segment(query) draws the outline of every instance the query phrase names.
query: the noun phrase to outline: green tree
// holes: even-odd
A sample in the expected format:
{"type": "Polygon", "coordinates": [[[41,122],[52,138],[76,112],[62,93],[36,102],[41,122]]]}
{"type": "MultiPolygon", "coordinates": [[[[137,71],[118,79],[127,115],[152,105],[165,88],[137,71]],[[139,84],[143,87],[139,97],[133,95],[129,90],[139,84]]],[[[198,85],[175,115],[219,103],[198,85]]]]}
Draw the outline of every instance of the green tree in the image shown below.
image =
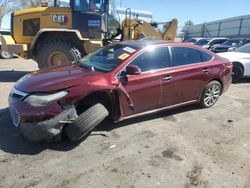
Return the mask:
{"type": "Polygon", "coordinates": [[[186,39],[188,36],[189,29],[195,24],[190,20],[186,22],[185,22],[183,27],[182,27],[180,35],[182,39],[186,39]]]}

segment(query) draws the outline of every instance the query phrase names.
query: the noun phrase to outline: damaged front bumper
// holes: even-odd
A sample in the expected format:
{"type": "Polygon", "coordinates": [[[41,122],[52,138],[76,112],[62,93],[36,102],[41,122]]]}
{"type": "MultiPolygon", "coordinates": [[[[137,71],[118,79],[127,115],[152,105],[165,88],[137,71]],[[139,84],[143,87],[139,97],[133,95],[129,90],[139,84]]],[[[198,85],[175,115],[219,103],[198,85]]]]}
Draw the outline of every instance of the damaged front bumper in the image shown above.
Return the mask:
{"type": "Polygon", "coordinates": [[[32,142],[50,142],[60,140],[63,127],[65,123],[65,122],[73,120],[77,117],[77,114],[74,106],[71,106],[71,107],[64,110],[64,111],[57,115],[55,117],[44,121],[32,123],[21,123],[19,127],[20,132],[24,137],[26,139],[32,142]]]}

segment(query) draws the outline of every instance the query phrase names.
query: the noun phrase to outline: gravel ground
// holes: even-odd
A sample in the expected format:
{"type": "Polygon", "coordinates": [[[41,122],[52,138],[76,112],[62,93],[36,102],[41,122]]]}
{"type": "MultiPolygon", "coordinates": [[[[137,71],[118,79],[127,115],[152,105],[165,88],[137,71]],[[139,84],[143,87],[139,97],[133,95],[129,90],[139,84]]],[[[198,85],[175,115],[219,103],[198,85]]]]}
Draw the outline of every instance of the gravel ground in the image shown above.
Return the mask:
{"type": "Polygon", "coordinates": [[[236,84],[232,84],[230,88],[211,109],[200,109],[195,106],[189,106],[139,118],[117,124],[108,124],[98,128],[83,142],[75,144],[66,141],[50,144],[36,145],[26,142],[19,136],[18,131],[11,123],[8,111],[8,94],[15,81],[29,72],[38,69],[35,62],[17,58],[9,60],[0,60],[0,187],[78,187],[106,187],[110,188],[159,187],[183,187],[187,188],[192,187],[250,187],[250,94],[250,79],[245,79],[236,84]]]}

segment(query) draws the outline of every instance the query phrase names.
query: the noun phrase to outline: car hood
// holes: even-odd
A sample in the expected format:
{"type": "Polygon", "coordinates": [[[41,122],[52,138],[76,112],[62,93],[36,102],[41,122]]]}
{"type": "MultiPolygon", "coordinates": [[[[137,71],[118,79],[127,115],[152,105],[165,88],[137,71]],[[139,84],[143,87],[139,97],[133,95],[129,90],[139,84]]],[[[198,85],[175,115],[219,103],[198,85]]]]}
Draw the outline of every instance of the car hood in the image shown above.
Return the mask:
{"type": "Polygon", "coordinates": [[[249,53],[235,52],[225,52],[223,53],[218,53],[217,55],[221,56],[222,57],[226,58],[232,61],[232,60],[239,59],[250,59],[250,55],[249,53]]]}
{"type": "Polygon", "coordinates": [[[102,73],[89,70],[78,65],[74,64],[75,65],[66,65],[57,67],[53,67],[36,71],[26,75],[16,82],[15,87],[19,90],[25,92],[47,92],[54,91],[71,87],[82,84],[88,80],[88,78],[102,73]]]}

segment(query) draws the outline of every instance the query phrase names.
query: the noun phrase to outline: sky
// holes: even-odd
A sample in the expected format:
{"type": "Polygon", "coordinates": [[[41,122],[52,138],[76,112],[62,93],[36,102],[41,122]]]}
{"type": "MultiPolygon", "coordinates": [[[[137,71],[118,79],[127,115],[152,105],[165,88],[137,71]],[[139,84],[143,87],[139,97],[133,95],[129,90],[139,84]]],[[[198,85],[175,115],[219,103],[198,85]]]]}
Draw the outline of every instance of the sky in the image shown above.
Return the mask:
{"type": "Polygon", "coordinates": [[[177,18],[179,22],[179,27],[182,27],[186,21],[191,20],[195,24],[197,24],[227,18],[238,16],[246,15],[250,15],[250,0],[136,0],[117,0],[118,4],[122,4],[123,6],[128,7],[140,9],[152,12],[154,21],[160,22],[161,21],[167,21],[173,18],[177,18]]]}
{"type": "MultiPolygon", "coordinates": [[[[168,21],[173,18],[177,18],[179,22],[179,28],[183,27],[184,23],[190,19],[194,24],[197,24],[227,18],[238,16],[246,15],[250,15],[250,0],[170,0],[116,0],[117,6],[120,6],[134,8],[149,11],[153,13],[153,20],[159,22],[164,21],[168,21]]],[[[6,16],[3,21],[2,28],[9,28],[9,16],[6,16]]]]}

